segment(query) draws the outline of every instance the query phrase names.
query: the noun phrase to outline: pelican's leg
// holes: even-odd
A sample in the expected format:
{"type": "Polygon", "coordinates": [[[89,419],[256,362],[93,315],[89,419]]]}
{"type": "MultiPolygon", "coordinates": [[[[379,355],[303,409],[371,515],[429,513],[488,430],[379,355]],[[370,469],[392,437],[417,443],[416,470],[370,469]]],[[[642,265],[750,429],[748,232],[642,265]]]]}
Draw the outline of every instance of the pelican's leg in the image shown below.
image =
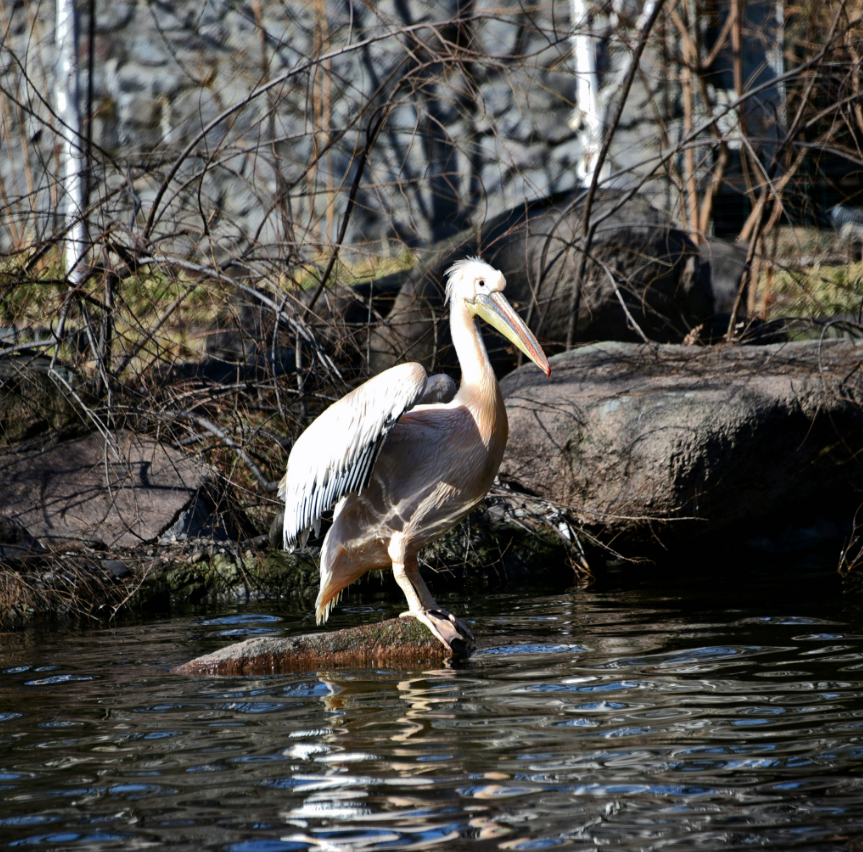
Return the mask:
{"type": "Polygon", "coordinates": [[[394,575],[408,602],[409,610],[399,615],[403,618],[413,617],[421,622],[451,651],[462,650],[456,648],[453,643],[458,642],[463,647],[466,639],[473,641],[473,634],[465,624],[453,614],[439,606],[434,599],[419,572],[419,567],[416,555],[408,556],[399,548],[391,546],[391,553],[394,575]]]}

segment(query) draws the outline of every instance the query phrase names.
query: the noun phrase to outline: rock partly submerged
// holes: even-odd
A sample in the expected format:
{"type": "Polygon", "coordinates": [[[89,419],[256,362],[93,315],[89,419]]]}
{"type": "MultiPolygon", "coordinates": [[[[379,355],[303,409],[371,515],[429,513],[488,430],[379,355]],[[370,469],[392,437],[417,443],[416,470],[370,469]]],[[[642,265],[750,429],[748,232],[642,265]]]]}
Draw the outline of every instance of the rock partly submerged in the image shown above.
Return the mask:
{"type": "MultiPolygon", "coordinates": [[[[337,631],[309,634],[293,637],[254,637],[197,658],[171,670],[172,675],[266,675],[344,667],[440,665],[454,656],[423,625],[413,619],[395,619],[337,631]]],[[[460,650],[459,656],[466,656],[473,649],[471,644],[460,650]]]]}

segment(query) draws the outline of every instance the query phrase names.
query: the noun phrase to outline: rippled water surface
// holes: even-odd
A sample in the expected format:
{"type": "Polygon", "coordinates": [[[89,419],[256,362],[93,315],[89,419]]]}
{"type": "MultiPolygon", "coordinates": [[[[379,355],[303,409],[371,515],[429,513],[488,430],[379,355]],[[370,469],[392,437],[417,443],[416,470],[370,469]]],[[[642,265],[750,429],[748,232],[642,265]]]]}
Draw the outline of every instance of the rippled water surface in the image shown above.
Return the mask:
{"type": "MultiPolygon", "coordinates": [[[[168,675],[171,666],[257,632],[307,632],[312,619],[257,605],[185,617],[76,631],[38,630],[3,636],[0,660],[0,844],[5,848],[80,850],[171,848],[260,852],[386,849],[749,849],[854,849],[863,844],[863,631],[859,603],[843,598],[827,564],[823,571],[735,568],[731,575],[712,569],[713,581],[629,570],[591,589],[549,596],[503,595],[449,602],[472,622],[487,647],[459,670],[351,670],[256,678],[185,678],[168,675]]],[[[349,604],[338,611],[335,627],[391,615],[397,610],[349,604]]]]}

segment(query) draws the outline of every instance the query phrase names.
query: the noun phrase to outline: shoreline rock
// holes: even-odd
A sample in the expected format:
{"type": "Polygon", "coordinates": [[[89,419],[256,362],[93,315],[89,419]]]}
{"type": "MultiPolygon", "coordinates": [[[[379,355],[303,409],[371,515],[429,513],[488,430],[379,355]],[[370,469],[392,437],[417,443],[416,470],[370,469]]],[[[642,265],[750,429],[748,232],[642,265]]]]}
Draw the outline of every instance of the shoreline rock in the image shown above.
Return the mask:
{"type": "Polygon", "coordinates": [[[202,490],[215,476],[215,472],[204,463],[168,445],[122,428],[114,433],[110,442],[97,432],[48,447],[0,454],[0,472],[4,485],[0,493],[0,514],[22,525],[36,538],[61,550],[70,542],[89,542],[92,546],[128,548],[154,540],[200,497],[202,490]]]}
{"type": "MultiPolygon", "coordinates": [[[[604,342],[555,357],[551,382],[531,367],[517,371],[501,382],[510,417],[510,442],[501,471],[502,482],[464,522],[421,554],[422,571],[434,593],[474,594],[502,590],[566,588],[590,578],[591,570],[619,557],[671,561],[711,536],[716,545],[780,539],[791,526],[805,526],[817,515],[837,540],[850,528],[863,479],[863,342],[837,341],[746,347],[647,346],[604,342]]],[[[7,487],[0,538],[0,629],[18,628],[42,619],[116,617],[125,613],[166,612],[192,605],[269,600],[290,608],[310,609],[318,590],[317,554],[258,549],[265,537],[200,538],[201,533],[162,535],[184,512],[190,484],[158,480],[155,467],[143,475],[146,453],[140,452],[139,472],[123,485],[137,512],[159,509],[162,520],[148,520],[149,540],[131,545],[121,535],[109,536],[89,522],[67,530],[21,522],[43,484],[28,489],[25,479],[7,487]],[[139,500],[138,487],[155,492],[139,500]],[[165,497],[177,498],[168,512],[165,497]]],[[[0,460],[9,470],[42,470],[49,485],[59,469],[55,459],[73,467],[70,449],[86,440],[77,438],[39,453],[6,451],[0,460]]],[[[402,598],[388,570],[350,588],[359,599],[383,592],[395,606],[402,598]]],[[[80,509],[64,485],[54,496],[53,507],[64,523],[80,509]]],[[[108,487],[93,480],[87,487],[98,505],[108,487]]],[[[153,459],[181,451],[160,446],[153,449],[153,459]]],[[[136,436],[128,440],[140,450],[153,440],[136,436]]]]}
{"type": "Polygon", "coordinates": [[[511,434],[499,477],[513,488],[570,508],[580,523],[596,535],[628,545],[630,551],[658,541],[667,546],[701,536],[739,533],[799,505],[821,508],[832,499],[847,501],[851,517],[856,506],[853,489],[863,482],[863,347],[858,341],[838,340],[748,347],[653,346],[609,342],[583,347],[553,358],[550,381],[523,367],[501,382],[509,416],[511,434]]]}

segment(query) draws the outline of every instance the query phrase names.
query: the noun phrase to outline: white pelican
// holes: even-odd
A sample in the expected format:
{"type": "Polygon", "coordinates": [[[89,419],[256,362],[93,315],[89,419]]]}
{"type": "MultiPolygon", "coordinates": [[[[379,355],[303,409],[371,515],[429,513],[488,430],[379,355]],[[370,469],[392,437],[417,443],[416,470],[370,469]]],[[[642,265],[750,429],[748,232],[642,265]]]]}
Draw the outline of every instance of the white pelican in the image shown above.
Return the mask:
{"type": "Polygon", "coordinates": [[[391,567],[410,609],[401,616],[418,618],[451,652],[473,634],[455,616],[438,606],[420,575],[417,554],[464,518],[488,492],[500,466],[509,433],[504,401],[473,317],[482,317],[523,351],[548,376],[551,370],[539,343],[502,294],[506,283],[503,274],[478,258],[468,258],[454,264],[446,273],[452,338],[462,371],[461,385],[453,397],[454,383],[442,375],[429,378],[420,363],[408,363],[392,367],[361,385],[325,410],[294,443],[278,493],[285,501],[284,548],[304,547],[311,526],[318,530],[322,514],[335,505],[333,523],[322,544],[320,589],[316,602],[317,622],[324,622],[344,589],[367,572],[391,567]]]}

